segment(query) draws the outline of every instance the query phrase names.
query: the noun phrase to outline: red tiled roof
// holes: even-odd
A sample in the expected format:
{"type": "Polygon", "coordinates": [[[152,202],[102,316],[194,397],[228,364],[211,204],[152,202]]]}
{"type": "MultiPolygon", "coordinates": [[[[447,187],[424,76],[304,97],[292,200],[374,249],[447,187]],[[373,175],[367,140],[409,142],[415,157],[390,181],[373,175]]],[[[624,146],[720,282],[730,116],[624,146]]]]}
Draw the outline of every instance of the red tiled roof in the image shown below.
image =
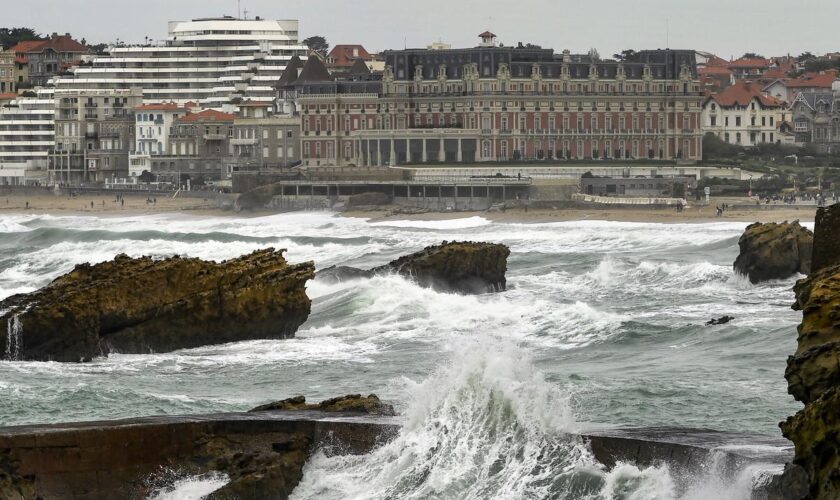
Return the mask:
{"type": "Polygon", "coordinates": [[[17,63],[24,64],[28,63],[28,59],[23,55],[16,55],[15,62],[17,63]]]}
{"type": "Polygon", "coordinates": [[[329,60],[335,61],[330,65],[341,66],[352,66],[357,58],[358,59],[370,60],[374,57],[361,45],[355,45],[350,44],[346,45],[335,45],[326,58],[329,60]]]}
{"type": "Polygon", "coordinates": [[[717,102],[721,107],[730,107],[735,105],[746,106],[750,104],[754,99],[758,99],[761,105],[767,107],[778,107],[783,106],[783,102],[771,96],[763,94],[759,85],[743,80],[739,80],[734,84],[722,91],[709,97],[717,102]]]}
{"type": "Polygon", "coordinates": [[[838,79],[838,74],[836,70],[828,70],[821,73],[807,73],[796,79],[788,81],[786,85],[790,88],[825,88],[830,89],[834,81],[838,79]]]}
{"type": "Polygon", "coordinates": [[[698,75],[731,75],[732,71],[727,67],[715,66],[708,66],[704,68],[698,68],[698,75]]]}
{"type": "Polygon", "coordinates": [[[485,38],[489,37],[494,38],[496,37],[496,35],[488,31],[486,31],[478,36],[481,38],[485,38]]]}
{"type": "Polygon", "coordinates": [[[706,68],[713,67],[723,67],[727,66],[728,62],[726,60],[714,55],[712,55],[706,62],[706,68]]]}
{"type": "Polygon", "coordinates": [[[210,109],[212,110],[207,110],[196,113],[189,114],[179,119],[179,122],[183,123],[206,122],[219,122],[228,121],[232,122],[236,119],[235,115],[221,112],[210,109]]]}
{"type": "Polygon", "coordinates": [[[17,98],[17,94],[15,93],[0,93],[0,100],[13,100],[17,98]]]}
{"type": "Polygon", "coordinates": [[[738,68],[751,68],[768,67],[771,65],[771,61],[767,59],[761,58],[742,58],[729,62],[728,66],[731,68],[733,67],[738,68]]]}
{"type": "Polygon", "coordinates": [[[46,40],[41,40],[37,41],[24,41],[20,42],[8,50],[15,52],[19,54],[33,51],[42,45],[46,43],[46,40]]]}
{"type": "Polygon", "coordinates": [[[181,106],[173,102],[166,102],[162,103],[153,103],[136,106],[134,110],[166,110],[168,111],[183,110],[185,106],[181,106]]]}
{"type": "Polygon", "coordinates": [[[763,73],[762,78],[771,80],[780,79],[784,79],[786,76],[786,71],[781,68],[771,68],[763,73]]]}

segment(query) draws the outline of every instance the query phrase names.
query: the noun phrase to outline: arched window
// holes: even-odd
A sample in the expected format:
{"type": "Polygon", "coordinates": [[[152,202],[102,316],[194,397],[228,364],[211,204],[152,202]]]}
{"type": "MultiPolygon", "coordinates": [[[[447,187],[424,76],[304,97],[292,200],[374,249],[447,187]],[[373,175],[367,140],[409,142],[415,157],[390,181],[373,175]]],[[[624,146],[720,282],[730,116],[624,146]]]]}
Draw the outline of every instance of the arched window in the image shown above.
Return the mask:
{"type": "Polygon", "coordinates": [[[491,145],[490,141],[486,140],[484,140],[482,146],[482,154],[483,158],[488,159],[490,159],[491,155],[491,145]]]}

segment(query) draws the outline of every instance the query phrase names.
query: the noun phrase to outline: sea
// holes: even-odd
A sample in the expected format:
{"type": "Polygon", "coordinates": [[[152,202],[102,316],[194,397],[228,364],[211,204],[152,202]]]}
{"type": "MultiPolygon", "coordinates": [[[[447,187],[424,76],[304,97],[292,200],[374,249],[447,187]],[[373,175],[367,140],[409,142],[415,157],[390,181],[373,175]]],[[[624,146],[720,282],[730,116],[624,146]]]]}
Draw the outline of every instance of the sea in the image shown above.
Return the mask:
{"type": "MultiPolygon", "coordinates": [[[[507,292],[473,296],[440,293],[393,275],[334,284],[311,281],[306,289],[313,300],[312,314],[293,339],[241,342],[153,355],[116,354],[84,364],[0,361],[0,426],[123,418],[150,415],[239,411],[300,394],[312,401],[353,393],[374,394],[395,405],[405,423],[396,439],[362,458],[315,454],[293,499],[390,499],[413,498],[490,499],[749,499],[756,471],[725,479],[716,476],[714,465],[695,471],[675,471],[666,464],[648,467],[623,462],[609,468],[595,461],[585,442],[571,436],[589,427],[685,427],[781,436],[777,424],[799,408],[786,391],[785,360],[795,349],[799,313],[792,310],[794,278],[755,285],[732,272],[745,222],[674,224],[587,220],[545,223],[493,222],[479,216],[433,221],[347,219],[328,212],[301,212],[248,218],[171,215],[116,217],[0,215],[0,298],[35,290],[81,263],[106,261],[121,253],[165,258],[174,254],[220,261],[266,247],[283,248],[290,262],[314,261],[318,268],[341,265],[370,268],[444,240],[488,241],[510,246],[507,292]],[[708,320],[727,315],[736,318],[728,324],[707,327],[708,320]]],[[[222,478],[183,478],[156,498],[198,498],[225,483],[222,478]]]]}

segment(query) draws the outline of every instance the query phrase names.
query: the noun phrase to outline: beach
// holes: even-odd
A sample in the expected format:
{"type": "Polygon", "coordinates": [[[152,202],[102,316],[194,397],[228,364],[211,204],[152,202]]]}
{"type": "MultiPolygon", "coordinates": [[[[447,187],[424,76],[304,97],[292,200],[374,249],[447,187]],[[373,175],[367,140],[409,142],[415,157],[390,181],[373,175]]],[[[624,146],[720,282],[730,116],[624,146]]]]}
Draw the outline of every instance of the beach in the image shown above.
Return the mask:
{"type": "MultiPolygon", "coordinates": [[[[524,207],[509,208],[504,211],[462,211],[413,213],[407,209],[392,205],[370,210],[346,210],[335,213],[343,217],[368,219],[372,221],[403,220],[433,221],[458,219],[478,216],[495,222],[518,223],[538,223],[583,220],[665,223],[703,223],[720,221],[775,222],[798,220],[813,223],[816,210],[815,205],[771,205],[749,206],[750,200],[743,198],[720,198],[705,206],[691,206],[678,213],[675,208],[625,207],[530,208],[526,211],[524,207]],[[733,207],[727,210],[718,218],[715,212],[716,206],[724,203],[733,207]]],[[[150,204],[145,194],[125,194],[124,203],[117,201],[116,194],[86,194],[75,196],[44,194],[6,193],[0,195],[0,214],[93,215],[97,216],[144,215],[178,213],[207,216],[247,218],[275,213],[270,211],[238,212],[220,209],[217,201],[212,194],[205,198],[192,196],[188,197],[157,196],[150,204]]]]}

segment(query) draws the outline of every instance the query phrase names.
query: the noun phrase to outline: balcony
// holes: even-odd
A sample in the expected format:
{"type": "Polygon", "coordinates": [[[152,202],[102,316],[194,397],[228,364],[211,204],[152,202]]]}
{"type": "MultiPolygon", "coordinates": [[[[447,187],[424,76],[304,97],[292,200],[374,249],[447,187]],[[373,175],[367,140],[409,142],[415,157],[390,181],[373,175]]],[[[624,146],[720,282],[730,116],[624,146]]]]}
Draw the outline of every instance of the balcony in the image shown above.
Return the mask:
{"type": "Polygon", "coordinates": [[[231,145],[238,146],[255,145],[259,143],[259,139],[255,138],[232,138],[230,141],[231,145]]]}
{"type": "Polygon", "coordinates": [[[88,102],[90,103],[85,103],[84,106],[86,108],[97,108],[98,106],[98,104],[96,103],[92,103],[88,102]]]}
{"type": "Polygon", "coordinates": [[[202,136],[205,141],[222,141],[226,140],[228,137],[226,134],[206,133],[202,136]]]}

